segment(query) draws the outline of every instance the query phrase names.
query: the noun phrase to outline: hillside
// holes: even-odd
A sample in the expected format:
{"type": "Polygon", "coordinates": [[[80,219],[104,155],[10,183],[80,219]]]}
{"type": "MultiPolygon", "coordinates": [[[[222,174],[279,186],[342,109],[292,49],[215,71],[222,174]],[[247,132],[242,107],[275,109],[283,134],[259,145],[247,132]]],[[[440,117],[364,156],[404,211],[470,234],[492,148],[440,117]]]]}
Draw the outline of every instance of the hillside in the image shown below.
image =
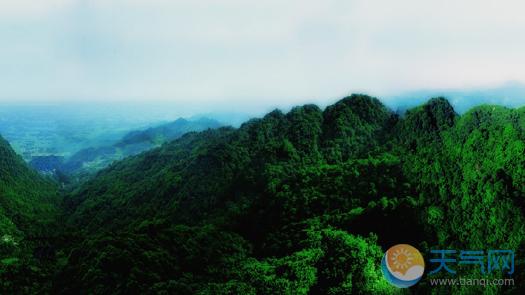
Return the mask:
{"type": "Polygon", "coordinates": [[[50,181],[44,179],[35,172],[29,169],[21,157],[17,155],[6,141],[0,136],[0,292],[14,292],[25,283],[36,284],[43,279],[44,274],[47,270],[44,266],[38,273],[30,268],[47,259],[50,255],[54,255],[54,250],[49,247],[49,243],[56,234],[57,228],[55,223],[58,219],[60,201],[56,186],[50,181]],[[25,275],[17,277],[17,273],[25,275]]]}
{"type": "Polygon", "coordinates": [[[22,158],[15,153],[7,142],[0,136],[0,202],[2,202],[1,211],[3,220],[1,230],[3,234],[9,234],[13,235],[20,234],[29,233],[34,222],[38,221],[39,223],[52,221],[57,210],[56,206],[59,202],[55,185],[50,181],[44,179],[35,172],[28,168],[22,158]]]}
{"type": "Polygon", "coordinates": [[[217,128],[222,125],[218,122],[212,119],[202,118],[195,120],[187,120],[181,118],[169,123],[163,124],[143,130],[137,130],[129,132],[115,143],[111,145],[99,146],[84,148],[67,158],[55,156],[35,156],[29,164],[38,171],[51,174],[56,172],[77,175],[90,174],[99,170],[107,166],[113,162],[152,149],[172,140],[176,139],[188,132],[196,132],[205,130],[209,128],[217,128]]]}
{"type": "MultiPolygon", "coordinates": [[[[323,110],[313,105],[298,106],[285,114],[277,110],[260,119],[250,120],[238,129],[224,128],[189,134],[161,147],[111,165],[67,197],[68,226],[77,239],[68,246],[71,251],[67,263],[59,274],[54,290],[66,293],[79,288],[97,293],[125,293],[138,290],[142,293],[187,294],[305,294],[397,293],[381,276],[380,260],[384,250],[396,243],[409,243],[427,254],[430,248],[457,249],[515,249],[519,258],[525,242],[524,214],[525,176],[525,109],[511,109],[495,106],[480,106],[459,117],[445,98],[433,99],[400,117],[382,105],[379,100],[363,95],[352,95],[323,110]]],[[[428,283],[422,282],[412,288],[414,292],[429,292],[428,283]]],[[[476,274],[470,267],[458,270],[464,275],[476,274]]]]}
{"type": "MultiPolygon", "coordinates": [[[[492,105],[477,106],[460,116],[445,98],[435,98],[400,115],[386,108],[378,99],[364,95],[351,95],[322,110],[314,105],[299,106],[286,113],[276,110],[259,119],[252,119],[238,128],[227,127],[187,133],[181,137],[145,152],[113,163],[67,194],[60,208],[56,186],[28,168],[4,140],[0,140],[0,216],[1,242],[0,293],[107,294],[389,294],[400,292],[382,277],[380,262],[384,251],[394,244],[409,243],[426,255],[432,249],[513,249],[516,253],[516,266],[523,265],[525,238],[525,108],[515,109],[492,105]]],[[[524,274],[515,272],[516,286],[492,286],[453,290],[454,294],[523,292],[524,274]]],[[[140,133],[130,134],[123,143],[155,142],[160,129],[150,129],[140,133]]],[[[447,287],[431,287],[427,278],[409,290],[416,293],[451,293],[447,287]]],[[[460,277],[479,277],[479,268],[455,265],[460,277]]],[[[500,271],[483,275],[489,278],[507,278],[500,271]]]]}
{"type": "Polygon", "coordinates": [[[459,88],[451,89],[427,89],[402,93],[398,95],[388,97],[389,104],[397,110],[403,110],[414,106],[414,104],[424,103],[425,98],[444,96],[454,105],[457,112],[463,114],[472,108],[482,104],[496,105],[500,105],[508,107],[516,107],[524,104],[525,100],[525,84],[517,81],[508,81],[500,85],[489,87],[459,88]]]}
{"type": "Polygon", "coordinates": [[[221,127],[221,123],[211,119],[205,118],[200,118],[196,120],[189,120],[181,118],[169,123],[139,131],[132,131],[125,135],[120,141],[115,144],[115,146],[122,147],[137,144],[144,144],[144,143],[158,146],[166,142],[180,137],[185,133],[205,130],[211,128],[216,128],[221,127]]]}

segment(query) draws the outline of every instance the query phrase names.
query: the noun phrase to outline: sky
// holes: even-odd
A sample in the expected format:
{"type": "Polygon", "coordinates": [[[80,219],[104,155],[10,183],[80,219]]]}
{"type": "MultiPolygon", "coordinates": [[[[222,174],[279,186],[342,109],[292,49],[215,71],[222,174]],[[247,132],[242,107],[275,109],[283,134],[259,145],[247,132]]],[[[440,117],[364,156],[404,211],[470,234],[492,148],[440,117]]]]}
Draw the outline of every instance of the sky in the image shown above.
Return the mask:
{"type": "Polygon", "coordinates": [[[38,0],[0,0],[0,102],[168,102],[186,106],[222,107],[226,110],[308,102],[320,103],[338,98],[353,92],[365,92],[382,97],[413,90],[468,87],[487,87],[511,81],[525,82],[525,2],[516,0],[383,0],[325,0],[319,1],[297,0],[199,0],[38,0]]]}

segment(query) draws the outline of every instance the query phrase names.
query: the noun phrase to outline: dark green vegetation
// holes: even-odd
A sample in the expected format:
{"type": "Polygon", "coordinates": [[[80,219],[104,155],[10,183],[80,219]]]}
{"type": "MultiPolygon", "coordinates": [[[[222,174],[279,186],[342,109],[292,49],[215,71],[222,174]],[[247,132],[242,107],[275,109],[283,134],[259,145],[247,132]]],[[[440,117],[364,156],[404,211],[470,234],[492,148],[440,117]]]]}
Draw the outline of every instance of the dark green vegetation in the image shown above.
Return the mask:
{"type": "Polygon", "coordinates": [[[0,293],[5,294],[27,292],[44,288],[48,288],[52,285],[49,279],[54,270],[53,263],[55,253],[51,245],[56,232],[61,230],[56,226],[59,216],[59,209],[60,201],[55,184],[48,180],[44,179],[34,171],[28,168],[22,158],[15,154],[7,142],[0,136],[0,293]]]}
{"type": "MultiPolygon", "coordinates": [[[[113,164],[66,196],[63,206],[65,222],[52,240],[56,255],[45,264],[55,272],[47,274],[49,284],[28,286],[34,291],[61,294],[382,294],[402,292],[387,283],[381,275],[380,262],[384,251],[394,244],[407,243],[416,246],[426,257],[431,249],[483,250],[494,249],[512,249],[516,251],[516,287],[454,288],[455,293],[517,293],[525,281],[521,271],[525,234],[525,109],[511,109],[495,106],[480,106],[459,117],[445,99],[437,98],[400,116],[383,106],[377,99],[362,95],[352,95],[323,110],[313,105],[297,107],[286,114],[276,111],[243,124],[239,129],[223,128],[188,134],[158,148],[113,164]]],[[[408,290],[417,293],[439,292],[450,293],[448,288],[431,287],[425,276],[420,283],[408,290]]],[[[470,265],[456,267],[462,276],[479,277],[479,269],[470,265]]],[[[498,271],[492,277],[506,277],[498,271]]]]}

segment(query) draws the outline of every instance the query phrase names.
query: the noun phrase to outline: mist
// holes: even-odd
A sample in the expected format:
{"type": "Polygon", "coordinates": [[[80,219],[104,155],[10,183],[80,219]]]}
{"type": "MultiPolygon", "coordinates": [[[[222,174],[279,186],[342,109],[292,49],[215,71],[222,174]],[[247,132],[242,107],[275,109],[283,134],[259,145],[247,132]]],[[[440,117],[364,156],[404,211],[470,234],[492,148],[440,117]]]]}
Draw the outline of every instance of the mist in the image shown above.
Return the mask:
{"type": "Polygon", "coordinates": [[[390,97],[420,89],[455,89],[495,87],[508,81],[525,82],[523,71],[525,44],[523,33],[525,22],[521,14],[525,4],[512,0],[494,8],[495,1],[427,1],[405,0],[392,2],[375,0],[337,1],[272,1],[257,2],[232,0],[222,1],[114,1],[44,0],[36,4],[26,0],[8,1],[0,3],[0,101],[4,103],[99,103],[113,102],[125,104],[159,102],[176,106],[181,115],[191,108],[191,113],[230,110],[253,113],[262,113],[273,107],[285,107],[306,103],[324,104],[354,92],[368,93],[383,98],[388,104],[390,97]]]}

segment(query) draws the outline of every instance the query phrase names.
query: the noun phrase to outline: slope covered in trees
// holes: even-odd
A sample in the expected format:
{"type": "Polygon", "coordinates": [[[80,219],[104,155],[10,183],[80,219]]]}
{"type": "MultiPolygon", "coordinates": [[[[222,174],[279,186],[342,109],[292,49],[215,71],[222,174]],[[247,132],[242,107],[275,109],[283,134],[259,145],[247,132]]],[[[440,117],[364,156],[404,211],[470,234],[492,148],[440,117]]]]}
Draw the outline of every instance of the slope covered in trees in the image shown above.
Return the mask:
{"type": "MultiPolygon", "coordinates": [[[[190,134],[160,148],[111,166],[66,199],[70,228],[79,229],[77,244],[72,244],[67,264],[59,275],[62,291],[78,283],[84,289],[100,292],[139,290],[144,292],[190,294],[307,294],[391,293],[399,291],[386,283],[380,272],[380,261],[383,251],[393,244],[408,242],[428,254],[430,248],[473,249],[523,249],[525,238],[523,218],[524,174],[524,110],[482,105],[459,117],[445,98],[436,98],[400,117],[383,106],[377,99],[362,95],[352,95],[323,110],[311,105],[296,107],[286,114],[275,110],[261,119],[250,120],[238,129],[225,128],[190,134]]],[[[413,290],[428,291],[428,283],[422,281],[413,290]]],[[[459,270],[465,275],[477,273],[471,267],[459,270]]]]}
{"type": "MultiPolygon", "coordinates": [[[[352,95],[322,110],[313,104],[297,107],[286,113],[276,110],[259,119],[250,120],[237,129],[225,128],[189,133],[154,150],[114,163],[65,197],[63,231],[54,245],[59,249],[57,256],[48,263],[56,270],[49,278],[48,292],[63,294],[388,294],[401,292],[382,277],[380,265],[383,252],[394,244],[409,243],[428,256],[431,249],[477,250],[510,249],[516,251],[516,265],[522,265],[525,242],[524,204],[525,190],[525,109],[511,109],[495,106],[480,106],[459,117],[446,99],[436,98],[401,115],[393,113],[377,99],[364,95],[352,95]]],[[[515,286],[455,288],[454,293],[513,293],[523,291],[524,274],[515,272],[515,286]]],[[[450,287],[431,287],[425,278],[410,290],[416,293],[450,293],[450,287]]],[[[479,269],[468,265],[457,266],[458,276],[480,277],[479,269]]],[[[495,271],[489,277],[504,278],[504,274],[495,271]]]]}
{"type": "Polygon", "coordinates": [[[55,178],[60,182],[62,176],[74,176],[77,178],[85,178],[91,174],[107,166],[113,162],[158,147],[163,144],[178,138],[188,132],[205,130],[209,128],[219,128],[222,124],[217,121],[206,118],[202,118],[194,120],[188,120],[181,118],[171,122],[163,124],[143,130],[137,130],[129,132],[119,139],[112,145],[96,146],[82,149],[70,156],[66,158],[53,155],[32,157],[30,164],[34,169],[47,174],[54,174],[55,178]]]}
{"type": "Polygon", "coordinates": [[[60,201],[56,185],[50,181],[44,179],[35,172],[28,168],[22,158],[18,156],[4,139],[0,136],[0,293],[15,292],[21,291],[32,285],[46,284],[45,279],[48,264],[47,259],[54,255],[54,251],[50,246],[50,237],[55,235],[57,228],[55,223],[60,213],[59,209],[60,201]]]}

